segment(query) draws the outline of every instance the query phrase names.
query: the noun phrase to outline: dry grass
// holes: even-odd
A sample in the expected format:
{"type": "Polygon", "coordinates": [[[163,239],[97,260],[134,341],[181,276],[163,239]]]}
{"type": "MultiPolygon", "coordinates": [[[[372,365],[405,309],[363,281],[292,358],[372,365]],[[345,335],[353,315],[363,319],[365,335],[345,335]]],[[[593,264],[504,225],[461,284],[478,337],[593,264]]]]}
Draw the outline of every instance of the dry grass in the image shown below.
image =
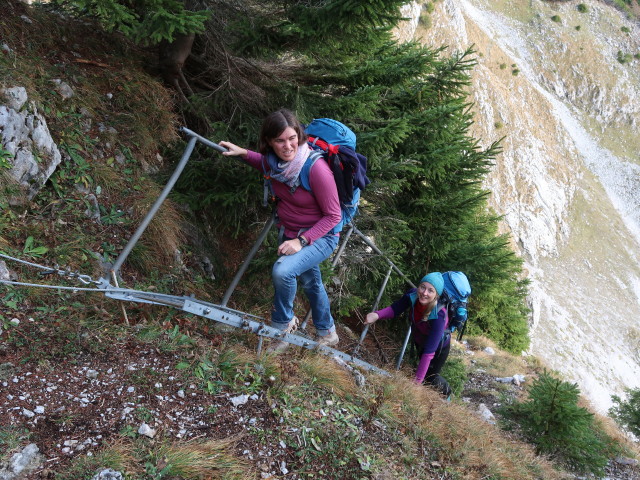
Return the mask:
{"type": "Polygon", "coordinates": [[[333,391],[337,394],[342,397],[355,394],[357,389],[355,383],[353,375],[336,362],[317,352],[309,351],[302,357],[299,363],[300,372],[305,377],[302,381],[309,384],[314,383],[320,386],[333,391]]]}
{"type": "MultiPolygon", "coordinates": [[[[156,213],[141,237],[135,259],[135,267],[143,272],[149,272],[155,270],[164,270],[168,266],[174,265],[176,253],[184,242],[183,225],[185,220],[171,200],[166,199],[156,213]]],[[[161,192],[160,186],[150,183],[145,190],[135,197],[128,199],[133,209],[134,226],[137,228],[149,211],[161,192]]]]}
{"type": "Polygon", "coordinates": [[[202,442],[193,441],[186,443],[162,445],[154,453],[158,463],[158,468],[169,465],[171,473],[175,476],[186,479],[221,478],[232,480],[249,480],[256,477],[247,462],[234,456],[231,452],[232,445],[240,440],[240,437],[222,440],[209,440],[202,442]]]}
{"type": "Polygon", "coordinates": [[[131,474],[143,474],[147,464],[151,464],[157,472],[161,472],[165,469],[169,472],[172,478],[181,478],[185,480],[197,480],[211,478],[222,478],[230,480],[249,480],[255,478],[255,474],[247,462],[234,456],[231,449],[240,440],[239,436],[220,440],[195,440],[179,443],[160,443],[150,448],[128,438],[121,438],[100,453],[100,457],[104,464],[131,474]]]}
{"type": "Polygon", "coordinates": [[[497,427],[487,424],[478,417],[470,414],[470,410],[462,405],[445,402],[437,392],[416,385],[406,378],[379,378],[375,380],[372,376],[370,380],[380,381],[384,397],[384,404],[380,409],[380,413],[398,424],[414,430],[414,435],[431,436],[442,449],[443,460],[450,464],[455,464],[464,472],[462,478],[468,479],[491,478],[507,478],[513,480],[522,480],[540,478],[551,480],[564,478],[562,474],[557,472],[551,463],[537,456],[530,445],[508,438],[497,427]]]}

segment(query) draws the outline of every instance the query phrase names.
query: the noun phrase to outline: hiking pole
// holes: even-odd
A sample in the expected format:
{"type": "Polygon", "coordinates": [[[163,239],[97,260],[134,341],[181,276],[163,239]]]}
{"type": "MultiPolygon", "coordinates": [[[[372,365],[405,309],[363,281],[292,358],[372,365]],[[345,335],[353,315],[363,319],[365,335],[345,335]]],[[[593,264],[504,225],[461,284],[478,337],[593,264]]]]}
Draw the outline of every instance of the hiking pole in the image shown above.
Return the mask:
{"type": "MultiPolygon", "coordinates": [[[[379,291],[376,299],[372,308],[372,311],[377,311],[379,303],[385,290],[391,274],[393,270],[393,266],[389,266],[386,276],[379,291]]],[[[352,355],[356,355],[364,339],[367,334],[370,324],[366,324],[364,328],[359,340],[352,353],[352,355]]]]}
{"type": "Polygon", "coordinates": [[[457,338],[457,341],[460,342],[465,331],[468,320],[467,320],[459,331],[457,338]]]}
{"type": "MultiPolygon", "coordinates": [[[[345,249],[346,245],[350,238],[354,230],[354,225],[350,222],[349,228],[341,244],[333,258],[331,264],[332,268],[336,266],[338,261],[342,255],[345,249]]],[[[300,327],[301,329],[305,329],[309,319],[310,319],[312,312],[310,308],[306,313],[306,314],[300,327]]]]}
{"type": "Polygon", "coordinates": [[[399,370],[410,338],[411,334],[411,326],[410,324],[403,344],[403,345],[397,361],[396,368],[396,370],[399,370]]]}

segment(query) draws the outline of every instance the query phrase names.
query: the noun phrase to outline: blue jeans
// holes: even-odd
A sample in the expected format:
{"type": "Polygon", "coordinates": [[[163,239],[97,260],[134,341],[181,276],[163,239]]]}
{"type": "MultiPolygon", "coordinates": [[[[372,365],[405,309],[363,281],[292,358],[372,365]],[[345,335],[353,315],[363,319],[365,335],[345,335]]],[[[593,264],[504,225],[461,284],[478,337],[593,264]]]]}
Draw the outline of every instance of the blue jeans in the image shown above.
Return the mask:
{"type": "Polygon", "coordinates": [[[339,236],[329,234],[320,238],[293,255],[281,255],[275,263],[272,270],[272,277],[275,291],[272,318],[272,326],[281,330],[285,329],[294,315],[293,304],[297,289],[297,276],[301,280],[303,288],[309,300],[311,306],[313,322],[318,335],[323,336],[329,334],[334,327],[334,321],[331,315],[329,300],[322,281],[319,265],[322,261],[329,257],[338,244],[339,236]]]}

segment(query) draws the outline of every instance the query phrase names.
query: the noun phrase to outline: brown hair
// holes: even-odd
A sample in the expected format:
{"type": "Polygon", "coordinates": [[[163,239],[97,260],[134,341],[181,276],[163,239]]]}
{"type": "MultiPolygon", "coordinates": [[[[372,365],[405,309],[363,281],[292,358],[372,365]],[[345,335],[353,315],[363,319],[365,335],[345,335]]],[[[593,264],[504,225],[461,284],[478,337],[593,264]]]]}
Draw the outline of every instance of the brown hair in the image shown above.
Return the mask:
{"type": "Polygon", "coordinates": [[[267,154],[269,150],[269,141],[276,138],[288,127],[293,128],[298,136],[298,144],[301,145],[306,142],[307,136],[302,126],[294,113],[287,109],[281,109],[272,113],[265,118],[262,125],[259,138],[258,147],[259,152],[263,154],[267,154]]]}

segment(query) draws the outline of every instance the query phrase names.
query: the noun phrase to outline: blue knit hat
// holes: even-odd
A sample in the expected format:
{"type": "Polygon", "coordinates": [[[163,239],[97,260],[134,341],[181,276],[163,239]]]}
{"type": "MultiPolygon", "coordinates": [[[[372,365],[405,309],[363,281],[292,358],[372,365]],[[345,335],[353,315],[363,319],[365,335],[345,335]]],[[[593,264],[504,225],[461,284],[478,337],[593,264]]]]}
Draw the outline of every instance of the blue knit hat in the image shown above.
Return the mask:
{"type": "Polygon", "coordinates": [[[442,274],[439,272],[431,272],[423,277],[419,283],[427,282],[434,286],[439,297],[442,294],[444,287],[444,280],[442,274]]]}

